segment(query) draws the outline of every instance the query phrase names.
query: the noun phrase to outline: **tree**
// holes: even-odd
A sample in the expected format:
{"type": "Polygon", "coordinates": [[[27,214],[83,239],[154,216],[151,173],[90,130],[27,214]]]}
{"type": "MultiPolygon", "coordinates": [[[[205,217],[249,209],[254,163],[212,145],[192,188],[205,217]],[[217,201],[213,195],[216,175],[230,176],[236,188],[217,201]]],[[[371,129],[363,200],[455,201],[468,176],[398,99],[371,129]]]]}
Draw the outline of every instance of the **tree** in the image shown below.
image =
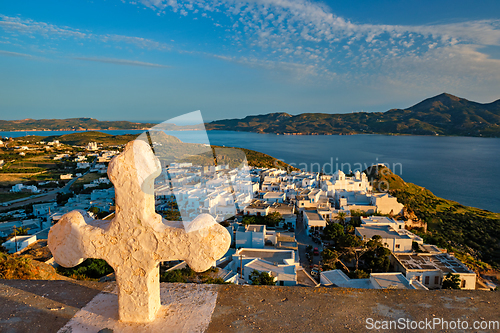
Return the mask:
{"type": "Polygon", "coordinates": [[[252,281],[252,285],[275,285],[274,277],[270,275],[266,272],[260,272],[254,269],[250,275],[250,280],[252,281]]]}
{"type": "Polygon", "coordinates": [[[380,235],[375,235],[365,244],[368,250],[364,255],[365,267],[375,272],[388,272],[390,265],[390,259],[391,251],[384,246],[381,241],[382,239],[380,235]]]}
{"type": "Polygon", "coordinates": [[[98,214],[100,210],[99,208],[94,206],[95,207],[91,207],[89,210],[89,212],[94,213],[92,214],[96,215],[98,214]]]}
{"type": "Polygon", "coordinates": [[[8,236],[10,236],[14,237],[15,236],[19,236],[28,235],[29,228],[19,227],[16,228],[14,227],[15,230],[8,236]]]}
{"type": "Polygon", "coordinates": [[[69,268],[65,268],[60,266],[56,269],[59,274],[70,277],[78,279],[96,279],[114,272],[113,268],[107,264],[106,260],[90,258],[84,261],[80,264],[74,267],[69,268]]]}
{"type": "Polygon", "coordinates": [[[349,271],[349,270],[340,259],[341,254],[337,251],[329,249],[330,248],[326,248],[322,251],[321,255],[325,266],[329,266],[326,268],[330,269],[331,267],[335,267],[337,262],[341,264],[345,270],[349,271]]]}
{"type": "Polygon", "coordinates": [[[347,257],[355,260],[355,269],[358,270],[359,262],[360,259],[363,255],[368,249],[364,241],[360,237],[350,234],[346,234],[339,238],[337,243],[338,245],[346,255],[347,257]]]}
{"type": "Polygon", "coordinates": [[[459,275],[457,274],[453,274],[450,272],[449,272],[443,281],[442,286],[443,289],[460,289],[460,284],[461,280],[459,275]]]}
{"type": "Polygon", "coordinates": [[[281,222],[282,218],[282,215],[278,212],[274,212],[265,216],[265,224],[270,227],[273,227],[277,225],[281,222]]]}
{"type": "Polygon", "coordinates": [[[56,201],[59,206],[65,205],[68,202],[69,198],[73,197],[75,195],[72,193],[64,193],[58,192],[57,194],[56,201]]]}
{"type": "Polygon", "coordinates": [[[340,224],[344,226],[345,229],[346,226],[346,218],[347,214],[344,212],[339,212],[336,218],[339,222],[340,224]]]}
{"type": "Polygon", "coordinates": [[[244,216],[242,219],[242,223],[245,225],[253,224],[257,224],[256,221],[256,220],[255,216],[244,216]]]}
{"type": "Polygon", "coordinates": [[[366,243],[368,248],[371,250],[373,250],[377,248],[378,247],[383,246],[382,242],[381,244],[382,238],[380,235],[375,235],[366,243]]]}
{"type": "Polygon", "coordinates": [[[366,272],[362,270],[358,270],[358,269],[353,272],[349,272],[348,275],[350,278],[355,279],[362,279],[369,278],[369,274],[366,272]]]}
{"type": "Polygon", "coordinates": [[[344,227],[337,223],[330,223],[324,228],[323,233],[323,238],[326,240],[333,240],[336,242],[338,238],[344,235],[344,227]]]}
{"type": "Polygon", "coordinates": [[[347,250],[351,248],[355,248],[360,247],[363,243],[362,239],[360,237],[353,235],[349,234],[345,234],[338,238],[338,240],[337,245],[341,248],[345,250],[347,250]]]}
{"type": "Polygon", "coordinates": [[[165,218],[169,221],[180,221],[182,220],[181,217],[179,210],[175,209],[169,209],[163,212],[165,218]]]}

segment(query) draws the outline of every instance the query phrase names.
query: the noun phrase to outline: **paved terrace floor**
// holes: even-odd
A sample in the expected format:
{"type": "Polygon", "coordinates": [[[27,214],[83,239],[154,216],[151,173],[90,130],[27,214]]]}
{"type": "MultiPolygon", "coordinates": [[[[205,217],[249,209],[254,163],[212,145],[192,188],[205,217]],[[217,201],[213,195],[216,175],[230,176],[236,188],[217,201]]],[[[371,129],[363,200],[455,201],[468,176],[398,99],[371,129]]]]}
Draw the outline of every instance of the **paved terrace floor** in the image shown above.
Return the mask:
{"type": "MultiPolygon", "coordinates": [[[[500,321],[500,299],[497,292],[473,291],[425,291],[399,290],[363,290],[328,288],[250,286],[222,285],[216,287],[218,291],[216,305],[206,332],[345,332],[367,332],[365,325],[366,318],[377,320],[395,320],[402,318],[419,321],[427,319],[440,318],[447,320],[483,320],[500,321]]],[[[57,332],[81,308],[102,290],[114,287],[114,283],[102,283],[82,281],[0,280],[0,332],[57,332]]],[[[165,327],[165,333],[170,331],[165,327]]]]}

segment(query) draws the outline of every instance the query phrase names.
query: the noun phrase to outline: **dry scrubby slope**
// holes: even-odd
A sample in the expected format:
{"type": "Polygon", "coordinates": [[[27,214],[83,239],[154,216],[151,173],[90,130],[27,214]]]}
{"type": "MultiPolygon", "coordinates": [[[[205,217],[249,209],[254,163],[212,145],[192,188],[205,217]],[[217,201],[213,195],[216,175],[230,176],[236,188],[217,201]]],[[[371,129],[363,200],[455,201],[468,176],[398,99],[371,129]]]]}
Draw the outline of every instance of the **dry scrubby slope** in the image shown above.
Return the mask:
{"type": "Polygon", "coordinates": [[[43,138],[43,141],[49,142],[55,140],[57,140],[62,143],[70,145],[84,146],[91,142],[95,142],[100,143],[106,145],[119,145],[124,144],[134,139],[138,136],[133,134],[119,135],[113,135],[96,131],[86,131],[88,132],[70,133],[72,134],[50,136],[43,138]]]}
{"type": "Polygon", "coordinates": [[[56,273],[55,269],[51,266],[44,263],[33,260],[27,256],[23,256],[9,255],[4,253],[0,253],[0,279],[28,279],[51,280],[57,280],[66,279],[66,278],[56,273]]]}
{"type": "Polygon", "coordinates": [[[307,113],[294,116],[284,113],[273,113],[265,115],[249,116],[242,119],[230,119],[216,121],[206,124],[206,129],[213,130],[244,131],[266,133],[337,134],[354,134],[358,133],[433,135],[481,136],[500,137],[500,100],[491,103],[483,104],[470,101],[448,94],[444,93],[425,100],[407,109],[393,109],[386,112],[359,112],[344,114],[307,113]]]}
{"type": "Polygon", "coordinates": [[[128,129],[138,129],[149,128],[155,125],[150,123],[140,123],[125,121],[101,121],[91,118],[71,118],[67,119],[32,119],[14,120],[8,121],[4,120],[0,120],[0,131],[39,130],[73,130],[98,129],[105,130],[128,129]]]}
{"type": "Polygon", "coordinates": [[[418,218],[428,223],[428,232],[424,239],[430,242],[447,248],[452,251],[459,252],[458,256],[464,256],[463,260],[479,268],[484,268],[481,263],[473,258],[492,264],[500,268],[500,214],[476,208],[464,206],[456,202],[437,197],[429,190],[411,183],[406,183],[398,176],[394,174],[387,167],[375,168],[366,170],[370,179],[375,181],[374,188],[378,188],[380,181],[382,189],[387,183],[389,187],[389,192],[396,197],[409,211],[414,213],[418,218]],[[467,256],[468,253],[473,257],[467,256]]]}

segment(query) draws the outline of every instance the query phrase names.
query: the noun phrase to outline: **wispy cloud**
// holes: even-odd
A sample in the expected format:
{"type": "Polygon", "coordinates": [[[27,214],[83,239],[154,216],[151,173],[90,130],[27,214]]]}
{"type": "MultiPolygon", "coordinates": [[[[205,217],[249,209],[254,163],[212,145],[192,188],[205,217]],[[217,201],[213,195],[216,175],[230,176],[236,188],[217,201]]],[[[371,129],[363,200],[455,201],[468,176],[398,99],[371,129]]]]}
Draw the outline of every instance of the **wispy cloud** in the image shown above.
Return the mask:
{"type": "Polygon", "coordinates": [[[13,34],[25,35],[33,37],[38,36],[48,39],[66,39],[70,38],[81,41],[90,41],[116,45],[125,44],[132,45],[141,49],[167,50],[171,47],[168,44],[140,37],[111,34],[96,34],[89,31],[84,31],[65,26],[59,26],[43,22],[35,21],[31,19],[25,19],[18,17],[11,17],[0,14],[0,28],[13,34]]]}
{"type": "Polygon", "coordinates": [[[15,57],[19,57],[34,58],[32,55],[21,53],[7,51],[3,50],[0,50],[0,55],[15,57]]]}
{"type": "Polygon", "coordinates": [[[11,17],[0,14],[0,27],[7,31],[20,33],[21,34],[27,34],[31,35],[35,34],[44,36],[45,37],[71,37],[81,39],[89,38],[89,34],[80,31],[76,29],[72,29],[68,27],[60,27],[50,24],[42,22],[38,22],[30,19],[22,19],[18,17],[11,17]]]}
{"type": "Polygon", "coordinates": [[[121,65],[136,66],[150,67],[161,68],[168,68],[171,66],[169,66],[153,63],[144,62],[131,60],[122,59],[106,58],[101,58],[79,57],[75,57],[72,59],[78,60],[96,62],[106,63],[113,64],[121,65]]]}
{"type": "Polygon", "coordinates": [[[268,70],[277,70],[293,74],[295,79],[303,79],[310,76],[315,77],[321,76],[332,77],[336,76],[336,73],[332,72],[325,68],[312,65],[282,61],[265,60],[263,59],[247,57],[242,56],[238,57],[220,55],[205,53],[204,54],[211,57],[229,62],[236,63],[247,67],[256,68],[262,68],[268,70]]]}

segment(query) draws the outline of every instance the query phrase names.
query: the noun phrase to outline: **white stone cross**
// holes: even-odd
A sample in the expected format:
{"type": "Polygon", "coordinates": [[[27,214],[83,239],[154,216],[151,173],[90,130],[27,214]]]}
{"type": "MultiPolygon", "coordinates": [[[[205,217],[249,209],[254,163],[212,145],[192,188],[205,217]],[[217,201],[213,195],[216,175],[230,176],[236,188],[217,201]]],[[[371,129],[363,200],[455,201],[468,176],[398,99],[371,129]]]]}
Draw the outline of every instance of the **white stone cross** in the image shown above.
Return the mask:
{"type": "Polygon", "coordinates": [[[48,245],[56,262],[65,267],[73,267],[87,258],[102,258],[114,269],[118,288],[119,317],[121,321],[132,322],[153,322],[160,305],[159,263],[163,261],[176,260],[185,260],[192,269],[199,272],[207,270],[221,257],[225,254],[230,245],[230,236],[227,230],[216,222],[211,215],[201,214],[189,223],[167,221],[155,212],[154,180],[161,172],[160,164],[147,143],[138,139],[127,144],[123,152],[111,161],[108,168],[108,175],[115,187],[115,199],[116,209],[115,216],[111,221],[95,220],[86,217],[83,211],[73,211],[64,215],[58,223],[51,228],[48,238],[48,245]]]}

